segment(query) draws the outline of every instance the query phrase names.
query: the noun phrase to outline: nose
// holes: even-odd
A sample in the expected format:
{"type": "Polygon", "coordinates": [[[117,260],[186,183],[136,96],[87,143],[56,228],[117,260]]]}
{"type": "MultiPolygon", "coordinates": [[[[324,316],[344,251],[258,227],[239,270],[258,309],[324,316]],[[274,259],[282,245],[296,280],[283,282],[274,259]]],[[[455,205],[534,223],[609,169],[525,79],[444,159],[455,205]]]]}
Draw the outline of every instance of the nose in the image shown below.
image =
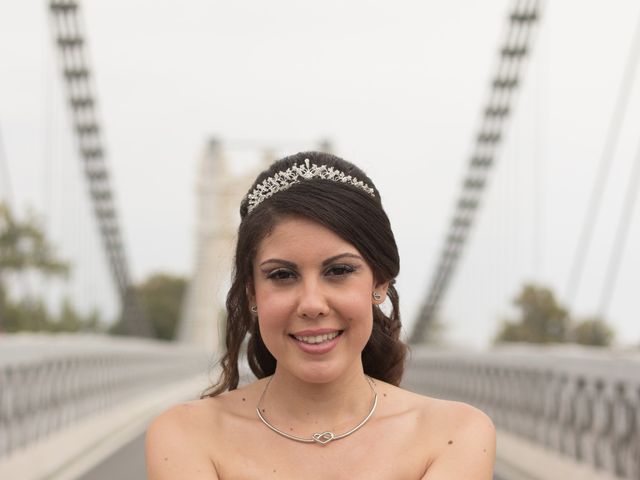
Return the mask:
{"type": "Polygon", "coordinates": [[[308,319],[314,319],[326,316],[329,312],[329,307],[326,295],[318,281],[314,280],[307,280],[302,283],[300,295],[298,301],[297,312],[300,317],[308,319]]]}

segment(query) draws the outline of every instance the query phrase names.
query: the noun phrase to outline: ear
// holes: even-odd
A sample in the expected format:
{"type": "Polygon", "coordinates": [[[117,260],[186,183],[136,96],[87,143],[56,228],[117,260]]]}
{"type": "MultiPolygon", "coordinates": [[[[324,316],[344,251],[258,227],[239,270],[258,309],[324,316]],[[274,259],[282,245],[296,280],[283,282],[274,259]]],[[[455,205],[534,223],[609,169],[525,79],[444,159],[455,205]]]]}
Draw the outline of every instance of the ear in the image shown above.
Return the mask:
{"type": "Polygon", "coordinates": [[[378,305],[383,304],[386,299],[389,286],[390,282],[386,281],[387,282],[378,283],[374,284],[372,292],[377,292],[380,296],[379,300],[372,299],[373,304],[378,305]]]}

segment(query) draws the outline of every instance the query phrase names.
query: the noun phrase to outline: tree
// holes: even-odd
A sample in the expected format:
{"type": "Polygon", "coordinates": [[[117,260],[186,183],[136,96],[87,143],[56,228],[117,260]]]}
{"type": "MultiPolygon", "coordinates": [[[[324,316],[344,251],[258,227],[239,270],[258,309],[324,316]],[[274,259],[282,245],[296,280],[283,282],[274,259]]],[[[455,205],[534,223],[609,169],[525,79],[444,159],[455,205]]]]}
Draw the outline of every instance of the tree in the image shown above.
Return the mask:
{"type": "Polygon", "coordinates": [[[550,289],[533,285],[525,285],[519,295],[514,299],[514,303],[521,313],[520,319],[513,321],[505,321],[496,339],[498,341],[505,341],[510,342],[525,341],[535,343],[565,342],[570,326],[570,322],[567,310],[558,303],[550,289]]]}
{"type": "MultiPolygon", "coordinates": [[[[156,338],[164,340],[171,340],[175,338],[177,325],[180,317],[182,303],[188,281],[184,277],[163,273],[156,273],[151,275],[140,284],[135,286],[135,292],[140,302],[140,307],[151,323],[156,338]]],[[[111,333],[115,333],[121,330],[122,318],[121,320],[111,328],[111,333]]]]}
{"type": "Polygon", "coordinates": [[[62,332],[71,332],[86,331],[97,332],[102,330],[100,323],[100,315],[96,309],[85,315],[78,312],[68,298],[62,300],[59,314],[55,315],[51,314],[42,300],[30,298],[24,298],[18,301],[6,300],[4,313],[5,329],[8,332],[33,331],[62,332]]]}
{"type": "Polygon", "coordinates": [[[0,202],[0,332],[2,331],[7,307],[7,293],[4,283],[7,273],[19,273],[34,270],[46,275],[66,275],[69,270],[68,264],[58,259],[46,238],[44,233],[33,215],[29,215],[27,219],[22,221],[16,219],[6,204],[0,202]]]}
{"type": "Polygon", "coordinates": [[[76,310],[73,304],[68,298],[63,298],[61,305],[60,312],[57,318],[52,318],[51,327],[51,331],[68,332],[76,332],[81,331],[96,332],[105,331],[101,324],[100,315],[98,310],[94,308],[89,314],[84,315],[76,310]]]}
{"type": "Polygon", "coordinates": [[[572,342],[586,345],[607,346],[611,344],[615,333],[602,319],[595,317],[585,319],[581,321],[572,320],[568,310],[557,302],[553,293],[550,289],[529,284],[524,286],[521,292],[514,300],[514,304],[520,311],[520,318],[513,320],[505,320],[495,340],[497,342],[561,343],[572,342]]]}
{"type": "Polygon", "coordinates": [[[5,331],[10,333],[22,331],[37,331],[50,330],[50,320],[49,315],[43,302],[39,300],[31,299],[22,299],[16,302],[7,299],[3,306],[3,319],[4,323],[3,327],[5,331]]]}
{"type": "Polygon", "coordinates": [[[56,258],[55,254],[37,220],[31,213],[25,221],[16,220],[10,210],[4,203],[0,202],[0,272],[15,271],[13,272],[35,269],[45,274],[56,275],[67,275],[69,268],[68,264],[56,258]]]}
{"type": "Polygon", "coordinates": [[[613,330],[601,319],[597,317],[590,317],[592,318],[587,318],[573,325],[571,337],[573,342],[584,345],[603,346],[610,346],[615,336],[613,330]]]}

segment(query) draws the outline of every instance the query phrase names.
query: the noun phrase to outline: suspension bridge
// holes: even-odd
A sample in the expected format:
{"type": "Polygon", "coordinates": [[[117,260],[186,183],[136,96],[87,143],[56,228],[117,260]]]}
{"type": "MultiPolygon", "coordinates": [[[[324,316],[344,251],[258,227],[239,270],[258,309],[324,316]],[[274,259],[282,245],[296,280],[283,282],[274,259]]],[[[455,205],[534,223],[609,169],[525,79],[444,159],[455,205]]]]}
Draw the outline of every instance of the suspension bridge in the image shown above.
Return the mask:
{"type": "MultiPolygon", "coordinates": [[[[454,120],[454,128],[464,174],[452,200],[429,196],[443,180],[417,164],[416,153],[398,148],[384,152],[395,160],[366,168],[377,179],[393,223],[397,211],[399,229],[441,218],[445,233],[419,245],[437,254],[421,263],[405,256],[399,290],[419,276],[427,281],[408,294],[407,339],[413,346],[404,386],[426,394],[469,402],[490,414],[498,429],[497,479],[640,478],[640,332],[636,329],[639,252],[637,193],[640,189],[639,110],[640,9],[619,9],[616,26],[605,31],[618,40],[599,59],[609,70],[587,57],[600,53],[583,35],[594,28],[567,30],[571,57],[563,56],[562,64],[590,64],[590,77],[610,73],[608,87],[567,107],[568,117],[544,118],[547,92],[544,73],[553,76],[553,28],[559,28],[560,7],[537,0],[512,0],[497,6],[490,27],[501,32],[491,53],[496,62],[481,75],[472,71],[476,117],[454,120]],[[613,349],[569,345],[537,346],[522,344],[461,348],[455,345],[479,336],[486,345],[499,326],[494,318],[513,314],[487,300],[499,296],[506,305],[522,279],[556,283],[563,302],[598,318],[626,318],[617,325],[621,342],[613,349]],[[570,126],[584,118],[600,117],[569,155],[554,143],[577,134],[570,126]],[[383,195],[396,191],[384,181],[399,183],[411,196],[383,195]],[[545,246],[561,238],[557,247],[561,255],[548,253],[545,246]],[[441,340],[451,318],[454,340],[441,340]],[[476,324],[455,325],[461,317],[476,324]],[[467,121],[470,137],[461,138],[467,121]]],[[[146,132],[158,143],[179,132],[182,119],[171,118],[169,131],[149,131],[150,119],[140,118],[130,124],[140,128],[112,138],[108,98],[101,95],[100,74],[90,50],[94,29],[105,28],[84,12],[93,6],[73,0],[51,0],[42,4],[48,30],[42,35],[55,85],[47,77],[41,197],[50,218],[85,218],[65,249],[79,266],[66,284],[27,275],[11,275],[9,294],[40,292],[51,298],[69,295],[88,306],[103,305],[121,320],[117,336],[90,334],[0,334],[0,477],[34,479],[144,478],[143,435],[149,420],[171,404],[197,397],[210,382],[211,359],[219,349],[223,319],[221,299],[226,288],[239,200],[257,170],[287,150],[322,149],[342,154],[342,142],[319,140],[266,140],[227,135],[210,139],[186,151],[200,150],[195,182],[194,227],[192,271],[174,343],[151,341],[152,325],[135,293],[133,272],[138,256],[131,256],[130,217],[143,223],[156,214],[161,225],[140,256],[167,246],[162,237],[176,232],[170,210],[154,214],[154,198],[175,196],[175,192],[154,190],[155,177],[165,164],[159,157],[153,170],[117,161],[118,142],[146,132]],[[117,180],[128,178],[147,202],[121,201],[117,180]],[[144,213],[128,214],[133,205],[144,213]],[[58,205],[57,193],[68,203],[58,205]]],[[[136,99],[155,87],[131,76],[146,59],[135,56],[154,46],[130,16],[120,15],[122,31],[138,32],[126,44],[131,57],[117,59],[125,99],[136,99]]],[[[14,140],[0,115],[0,155],[3,203],[14,208],[24,173],[10,159],[14,140]]],[[[160,60],[153,71],[159,84],[168,69],[184,69],[184,86],[175,84],[174,97],[196,83],[197,72],[166,43],[160,59],[172,52],[173,63],[160,60]]],[[[573,85],[567,85],[553,101],[570,103],[573,85]]],[[[427,125],[406,126],[406,135],[422,136],[427,125]]],[[[291,132],[305,132],[304,114],[291,124],[291,132]]],[[[45,217],[47,231],[56,238],[55,220],[45,217]]],[[[452,129],[444,116],[430,128],[452,129]]],[[[255,93],[242,86],[243,100],[250,103],[255,93]]],[[[153,15],[142,30],[154,37],[153,15]]],[[[349,94],[355,97],[368,86],[362,81],[349,94]]],[[[400,52],[385,52],[381,43],[377,54],[395,58],[400,52]]],[[[162,102],[146,116],[162,116],[162,102]]],[[[434,103],[454,90],[427,97],[434,103]]],[[[234,12],[251,24],[252,13],[234,12]]],[[[399,90],[392,95],[395,102],[406,99],[399,90]]],[[[400,18],[410,31],[413,19],[400,18]]],[[[252,28],[263,25],[259,13],[252,28]]],[[[220,72],[220,88],[229,88],[220,72]]],[[[439,72],[428,71],[435,84],[439,72]]],[[[138,149],[130,159],[147,153],[138,149]]],[[[416,26],[416,35],[429,35],[416,26]]],[[[213,114],[230,115],[212,108],[213,114]]]]}

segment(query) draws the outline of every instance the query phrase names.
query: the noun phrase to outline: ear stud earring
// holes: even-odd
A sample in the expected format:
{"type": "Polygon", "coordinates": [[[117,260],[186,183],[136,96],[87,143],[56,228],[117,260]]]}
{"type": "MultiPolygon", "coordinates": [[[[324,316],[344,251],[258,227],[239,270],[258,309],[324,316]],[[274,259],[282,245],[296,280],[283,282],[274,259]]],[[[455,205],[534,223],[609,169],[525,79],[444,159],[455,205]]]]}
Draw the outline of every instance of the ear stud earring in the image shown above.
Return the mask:
{"type": "Polygon", "coordinates": [[[379,292],[375,291],[372,294],[373,299],[376,301],[380,301],[382,298],[381,294],[379,292]]]}
{"type": "Polygon", "coordinates": [[[250,309],[252,313],[257,313],[257,306],[255,305],[253,306],[251,306],[250,309]]]}

